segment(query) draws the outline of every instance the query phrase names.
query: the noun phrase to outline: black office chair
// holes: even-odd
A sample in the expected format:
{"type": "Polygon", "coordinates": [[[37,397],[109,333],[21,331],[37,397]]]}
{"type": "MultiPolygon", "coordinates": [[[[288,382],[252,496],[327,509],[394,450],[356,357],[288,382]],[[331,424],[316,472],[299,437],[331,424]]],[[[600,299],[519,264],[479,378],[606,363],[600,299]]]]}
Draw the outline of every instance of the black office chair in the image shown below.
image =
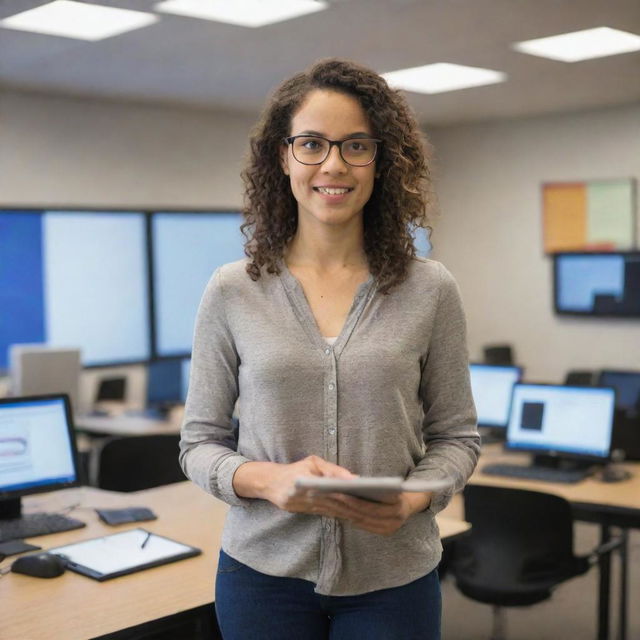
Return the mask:
{"type": "Polygon", "coordinates": [[[484,359],[484,363],[494,365],[505,365],[507,366],[515,364],[514,351],[510,344],[496,344],[494,345],[487,345],[483,347],[484,359]]]}
{"type": "Polygon", "coordinates": [[[573,522],[570,504],[564,499],[550,494],[519,489],[474,485],[468,485],[464,490],[465,518],[472,526],[470,533],[456,542],[455,553],[451,568],[458,588],[466,596],[479,602],[493,605],[493,619],[492,640],[505,640],[504,607],[527,606],[549,599],[554,588],[564,581],[583,574],[597,561],[599,554],[609,552],[618,545],[619,541],[599,547],[587,556],[575,556],[573,550],[573,522]]]}
{"type": "Polygon", "coordinates": [[[614,413],[614,418],[611,447],[612,451],[619,451],[618,456],[625,460],[634,461],[640,461],[640,411],[626,411],[623,409],[616,409],[614,413]]]}
{"type": "Polygon", "coordinates": [[[126,492],[135,491],[186,480],[178,462],[179,444],[179,436],[172,434],[108,438],[95,452],[92,467],[93,484],[103,489],[126,492]]]}
{"type": "Polygon", "coordinates": [[[588,370],[570,370],[565,374],[564,384],[572,386],[594,386],[595,384],[596,375],[594,371],[588,370]]]}

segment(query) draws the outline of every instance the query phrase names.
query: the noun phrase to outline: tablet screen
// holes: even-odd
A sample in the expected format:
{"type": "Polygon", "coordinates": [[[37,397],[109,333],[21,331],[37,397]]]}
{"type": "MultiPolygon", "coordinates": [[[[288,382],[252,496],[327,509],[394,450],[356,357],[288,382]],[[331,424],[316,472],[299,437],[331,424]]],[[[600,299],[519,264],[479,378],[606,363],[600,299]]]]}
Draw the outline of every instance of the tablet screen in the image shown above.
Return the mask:
{"type": "Polygon", "coordinates": [[[67,560],[69,568],[88,575],[98,574],[94,577],[127,573],[153,565],[193,555],[198,552],[195,548],[146,531],[139,528],[126,531],[51,549],[49,553],[61,556],[67,560]]]}

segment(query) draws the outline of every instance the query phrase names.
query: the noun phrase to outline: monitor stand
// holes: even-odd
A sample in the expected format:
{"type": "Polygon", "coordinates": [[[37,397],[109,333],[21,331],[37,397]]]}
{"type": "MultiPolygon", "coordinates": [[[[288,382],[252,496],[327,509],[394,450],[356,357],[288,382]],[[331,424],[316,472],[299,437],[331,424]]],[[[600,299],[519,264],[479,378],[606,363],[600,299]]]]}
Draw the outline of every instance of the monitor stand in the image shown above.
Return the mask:
{"type": "Polygon", "coordinates": [[[20,518],[22,514],[22,506],[20,497],[15,497],[17,498],[0,499],[0,522],[3,520],[20,518]]]}
{"type": "Polygon", "coordinates": [[[559,455],[538,454],[532,456],[532,461],[531,466],[572,471],[582,471],[588,469],[594,465],[593,460],[582,460],[565,458],[559,455]]]}
{"type": "Polygon", "coordinates": [[[479,427],[479,431],[481,438],[481,443],[484,445],[488,444],[501,443],[505,443],[506,429],[487,427],[479,427]]]}

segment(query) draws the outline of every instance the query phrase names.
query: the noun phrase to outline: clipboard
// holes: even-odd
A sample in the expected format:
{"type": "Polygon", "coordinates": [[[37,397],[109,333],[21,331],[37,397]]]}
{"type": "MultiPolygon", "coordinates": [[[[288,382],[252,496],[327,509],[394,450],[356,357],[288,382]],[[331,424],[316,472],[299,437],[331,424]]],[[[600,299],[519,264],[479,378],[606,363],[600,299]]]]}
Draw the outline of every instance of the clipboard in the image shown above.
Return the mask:
{"type": "Polygon", "coordinates": [[[202,554],[202,550],[153,533],[141,528],[129,530],[50,549],[48,553],[56,555],[66,561],[68,569],[96,580],[103,581],[202,554]]]}

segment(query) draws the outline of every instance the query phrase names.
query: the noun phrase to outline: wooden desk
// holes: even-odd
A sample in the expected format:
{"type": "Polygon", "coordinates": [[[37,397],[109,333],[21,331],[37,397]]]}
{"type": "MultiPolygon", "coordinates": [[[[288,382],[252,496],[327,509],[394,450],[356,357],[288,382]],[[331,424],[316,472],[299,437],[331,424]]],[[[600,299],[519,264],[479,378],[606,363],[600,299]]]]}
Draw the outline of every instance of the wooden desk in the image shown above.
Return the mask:
{"type": "MultiPolygon", "coordinates": [[[[575,484],[554,483],[487,475],[482,472],[483,465],[500,462],[528,464],[531,457],[527,454],[505,453],[501,445],[494,444],[483,447],[480,462],[470,482],[478,484],[526,489],[559,495],[571,503],[575,519],[599,523],[601,531],[601,544],[611,540],[611,527],[621,527],[623,544],[620,552],[622,569],[621,574],[619,615],[620,619],[619,639],[626,640],[628,587],[627,577],[628,565],[627,530],[631,528],[640,529],[640,463],[626,463],[621,465],[632,473],[630,478],[620,482],[606,483],[593,476],[575,484]]],[[[610,555],[600,556],[599,565],[600,578],[599,585],[598,640],[607,640],[609,636],[609,596],[611,588],[610,555]]],[[[464,518],[461,500],[452,506],[451,512],[455,517],[464,518]]]]}
{"type": "MultiPolygon", "coordinates": [[[[140,526],[154,532],[200,548],[204,553],[196,557],[132,574],[101,583],[69,571],[59,578],[46,580],[10,573],[0,579],[0,601],[3,605],[0,620],[0,638],[8,640],[50,640],[54,637],[69,640],[83,640],[111,633],[213,603],[215,596],[215,579],[222,529],[227,507],[189,482],[185,482],[134,493],[114,493],[86,487],[23,498],[25,512],[62,509],[79,502],[83,507],[72,512],[73,516],[88,523],[87,528],[30,539],[35,544],[48,548],[140,526]],[[158,520],[114,528],[103,524],[93,511],[94,507],[121,507],[126,506],[148,506],[156,512],[158,520]]],[[[459,535],[468,529],[469,525],[445,514],[438,517],[442,538],[450,538],[459,535]]],[[[8,566],[13,557],[2,562],[2,567],[8,566]]]]}
{"type": "Polygon", "coordinates": [[[621,465],[633,473],[629,479],[614,483],[604,483],[594,476],[574,484],[554,483],[486,475],[481,472],[485,464],[502,462],[528,464],[530,459],[528,454],[504,452],[501,445],[495,444],[483,447],[479,465],[471,479],[472,483],[497,486],[510,486],[541,491],[561,496],[573,504],[578,504],[598,510],[608,507],[613,511],[637,517],[640,526],[640,463],[626,463],[621,465]]]}

